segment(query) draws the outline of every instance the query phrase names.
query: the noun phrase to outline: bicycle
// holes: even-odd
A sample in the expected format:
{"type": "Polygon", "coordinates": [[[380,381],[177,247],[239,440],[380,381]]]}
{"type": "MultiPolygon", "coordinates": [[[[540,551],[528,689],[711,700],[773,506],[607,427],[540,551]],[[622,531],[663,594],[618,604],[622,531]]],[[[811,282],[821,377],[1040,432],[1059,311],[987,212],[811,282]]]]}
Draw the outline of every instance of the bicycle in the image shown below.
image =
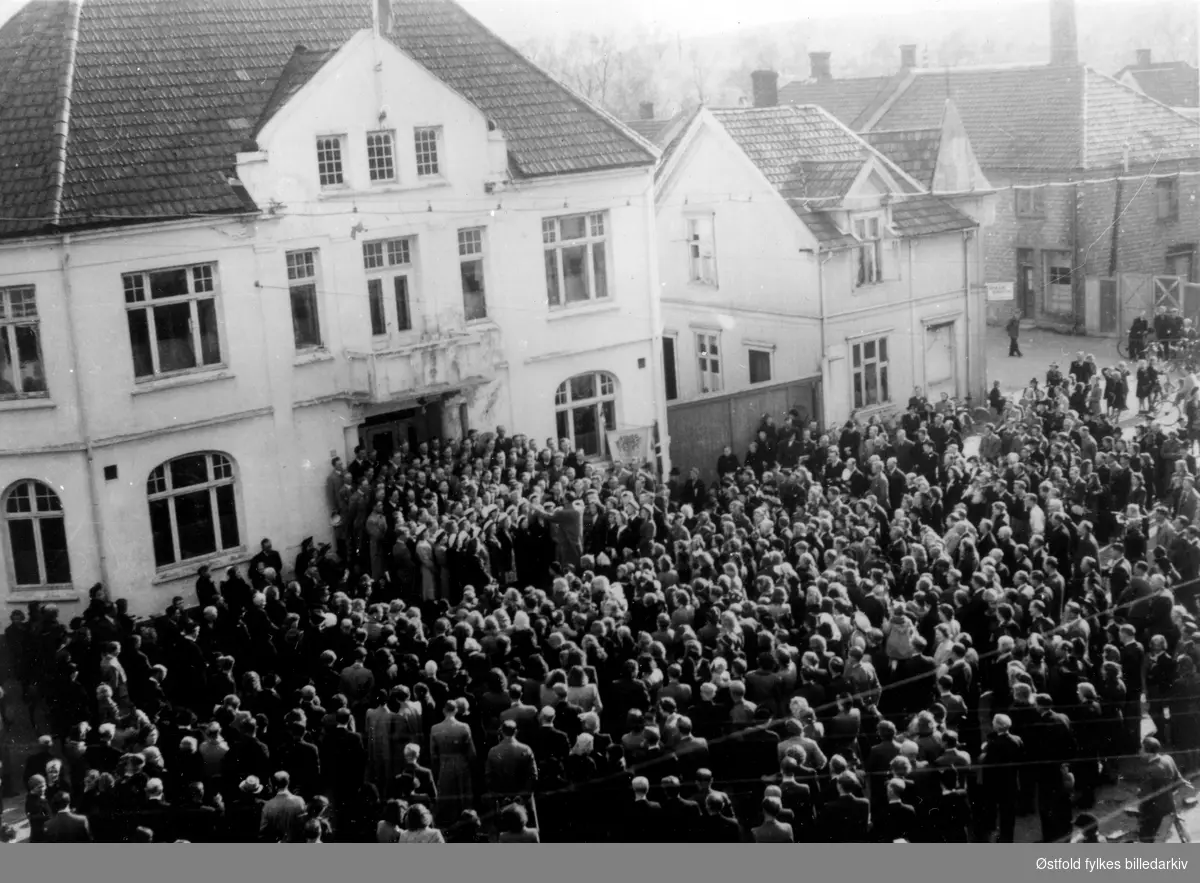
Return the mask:
{"type": "MultiPolygon", "coordinates": [[[[1191,838],[1177,806],[1171,812],[1171,824],[1181,843],[1191,843],[1191,838]]],[[[1139,831],[1135,828],[1130,831],[1118,831],[1108,838],[1109,842],[1128,843],[1136,843],[1141,842],[1139,831]]],[[[1132,819],[1140,820],[1142,816],[1141,810],[1136,807],[1127,807],[1124,811],[1126,816],[1132,819]]],[[[1182,802],[1185,808],[1191,808],[1197,805],[1197,798],[1185,798],[1182,802]]]]}
{"type": "Polygon", "coordinates": [[[1182,395],[1182,386],[1171,381],[1169,377],[1163,374],[1155,390],[1148,414],[1152,422],[1158,423],[1166,428],[1173,428],[1181,425],[1186,421],[1180,406],[1182,395]]]}

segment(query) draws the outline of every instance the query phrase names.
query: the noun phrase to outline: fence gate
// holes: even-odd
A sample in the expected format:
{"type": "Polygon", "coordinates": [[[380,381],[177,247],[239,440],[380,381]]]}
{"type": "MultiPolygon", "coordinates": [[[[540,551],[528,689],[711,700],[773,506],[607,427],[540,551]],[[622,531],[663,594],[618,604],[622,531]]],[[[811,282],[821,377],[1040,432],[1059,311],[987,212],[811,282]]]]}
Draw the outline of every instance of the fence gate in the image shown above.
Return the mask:
{"type": "Polygon", "coordinates": [[[1183,302],[1183,280],[1176,276],[1154,276],[1154,287],[1155,310],[1161,307],[1168,310],[1177,309],[1182,312],[1183,302]]]}
{"type": "Polygon", "coordinates": [[[1101,333],[1111,333],[1116,331],[1118,327],[1118,308],[1117,281],[1113,279],[1101,279],[1099,286],[1099,329],[1101,333]]]}
{"type": "Polygon", "coordinates": [[[1182,315],[1186,318],[1192,319],[1194,325],[1200,325],[1200,284],[1194,283],[1183,283],[1183,302],[1182,315]]]}

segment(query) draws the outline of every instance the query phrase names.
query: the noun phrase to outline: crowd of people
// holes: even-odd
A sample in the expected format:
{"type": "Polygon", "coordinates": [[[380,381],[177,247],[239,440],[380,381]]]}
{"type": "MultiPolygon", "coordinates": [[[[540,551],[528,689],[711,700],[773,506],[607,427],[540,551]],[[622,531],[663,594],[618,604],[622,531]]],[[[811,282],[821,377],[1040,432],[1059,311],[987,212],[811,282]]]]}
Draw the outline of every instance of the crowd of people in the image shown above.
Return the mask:
{"type": "Polygon", "coordinates": [[[85,609],[66,623],[53,603],[15,611],[4,636],[20,694],[0,698],[0,725],[10,731],[21,713],[46,734],[21,769],[2,756],[5,797],[24,799],[32,841],[533,842],[1013,841],[1018,817],[1036,814],[1042,841],[1096,836],[1096,789],[1122,775],[1139,781],[1141,838],[1153,840],[1200,757],[1200,528],[1195,453],[1186,435],[1148,423],[1126,439],[1108,409],[1093,410],[1077,392],[1094,384],[1082,359],[979,429],[978,454],[965,455],[963,417],[914,393],[902,416],[822,429],[794,413],[764,422],[742,458],[727,448],[715,479],[592,463],[564,444],[496,432],[402,448],[387,462],[359,447],[348,465],[335,458],[327,487],[334,543],[304,542],[290,567],[266,539],[248,567],[198,573],[195,607],[180,597],[154,619],[133,619],[124,600],[97,585],[85,609]]]}

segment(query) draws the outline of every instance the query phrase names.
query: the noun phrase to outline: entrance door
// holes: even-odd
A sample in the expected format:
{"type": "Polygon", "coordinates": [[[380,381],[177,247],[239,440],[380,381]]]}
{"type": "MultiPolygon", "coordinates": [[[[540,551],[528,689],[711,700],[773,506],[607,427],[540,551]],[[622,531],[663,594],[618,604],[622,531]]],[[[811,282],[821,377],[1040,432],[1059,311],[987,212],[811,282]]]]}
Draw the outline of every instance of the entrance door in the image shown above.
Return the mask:
{"type": "Polygon", "coordinates": [[[943,391],[953,396],[957,394],[957,379],[955,349],[955,322],[926,327],[925,334],[925,384],[927,397],[935,402],[943,391]]]}
{"type": "Polygon", "coordinates": [[[1099,319],[1099,325],[1101,333],[1111,333],[1117,331],[1117,281],[1112,279],[1101,279],[1099,293],[1100,300],[1099,319]]]}
{"type": "Polygon", "coordinates": [[[377,460],[381,463],[389,461],[399,446],[397,433],[395,424],[386,424],[384,425],[367,427],[363,433],[364,444],[368,450],[374,450],[377,455],[377,460]]]}
{"type": "Polygon", "coordinates": [[[1035,311],[1035,278],[1034,253],[1033,249],[1018,249],[1017,253],[1018,271],[1017,285],[1018,289],[1017,298],[1017,306],[1021,311],[1023,317],[1028,318],[1033,316],[1035,311]]]}

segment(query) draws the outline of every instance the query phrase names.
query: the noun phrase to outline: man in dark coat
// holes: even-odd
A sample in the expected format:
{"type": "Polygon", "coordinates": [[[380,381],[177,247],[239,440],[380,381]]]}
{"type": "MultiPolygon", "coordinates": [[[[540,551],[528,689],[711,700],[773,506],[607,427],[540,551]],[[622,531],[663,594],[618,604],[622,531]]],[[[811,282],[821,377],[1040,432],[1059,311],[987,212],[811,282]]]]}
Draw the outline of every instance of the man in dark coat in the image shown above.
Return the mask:
{"type": "Polygon", "coordinates": [[[625,838],[626,842],[658,843],[667,842],[666,819],[662,805],[649,799],[650,783],[647,778],[639,776],[633,779],[631,783],[633,798],[625,819],[627,833],[625,838]]]}
{"type": "Polygon", "coordinates": [[[662,804],[664,820],[664,842],[681,843],[697,843],[703,817],[699,803],[682,797],[680,779],[675,776],[667,776],[659,783],[663,797],[662,804]]]}
{"type": "Polygon", "coordinates": [[[361,736],[349,729],[352,716],[350,710],[343,707],[336,712],[334,729],[326,735],[322,745],[320,763],[336,813],[359,792],[365,775],[366,753],[361,736]]]}
{"type": "Polygon", "coordinates": [[[869,836],[871,810],[869,801],[862,796],[859,781],[852,772],[845,771],[836,778],[837,797],[825,804],[820,817],[824,828],[824,839],[828,842],[868,842],[869,836]]]}
{"type": "Polygon", "coordinates": [[[983,785],[988,806],[988,827],[999,816],[999,843],[1013,843],[1018,796],[1018,776],[1014,774],[1025,760],[1025,747],[1021,739],[1011,734],[1012,720],[1005,714],[997,714],[993,719],[993,731],[989,733],[981,758],[983,769],[983,785]]]}
{"type": "Polygon", "coordinates": [[[913,842],[917,829],[917,815],[913,806],[904,802],[904,796],[907,789],[904,780],[893,778],[887,782],[887,802],[884,812],[874,819],[874,839],[880,842],[890,843],[899,840],[913,842]]]}
{"type": "Polygon", "coordinates": [[[1020,327],[1020,315],[1019,311],[1014,311],[1011,316],[1006,325],[1006,331],[1010,339],[1009,351],[1008,353],[1009,357],[1015,356],[1019,357],[1022,356],[1019,345],[1020,327]]]}
{"type": "Polygon", "coordinates": [[[73,843],[92,842],[93,838],[87,817],[71,811],[71,800],[69,794],[63,791],[54,792],[50,801],[51,809],[54,814],[46,821],[42,838],[43,842],[73,843]]]}

